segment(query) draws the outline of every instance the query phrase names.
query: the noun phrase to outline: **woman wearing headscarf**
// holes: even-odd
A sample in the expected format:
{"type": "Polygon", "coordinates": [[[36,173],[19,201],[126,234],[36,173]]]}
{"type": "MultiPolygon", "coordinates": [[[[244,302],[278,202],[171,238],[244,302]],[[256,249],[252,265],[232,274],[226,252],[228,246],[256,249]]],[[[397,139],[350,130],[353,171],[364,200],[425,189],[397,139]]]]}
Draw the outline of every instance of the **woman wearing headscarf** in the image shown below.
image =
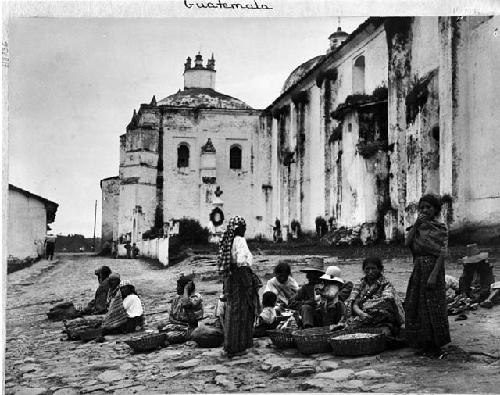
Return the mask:
{"type": "Polygon", "coordinates": [[[362,268],[364,275],[356,284],[346,302],[347,312],[345,322],[350,329],[369,327],[385,328],[386,335],[399,336],[400,328],[404,322],[404,311],[401,302],[393,285],[383,274],[384,267],[382,261],[377,257],[367,257],[362,264],[362,268]]]}
{"type": "Polygon", "coordinates": [[[419,349],[426,353],[435,354],[440,353],[440,348],[451,341],[447,313],[444,260],[447,251],[448,235],[446,227],[439,219],[441,208],[441,200],[438,196],[431,194],[426,194],[419,200],[419,216],[409,231],[405,243],[410,249],[413,256],[414,268],[408,284],[405,302],[405,331],[407,340],[411,347],[419,349]]]}
{"type": "Polygon", "coordinates": [[[126,323],[128,318],[127,312],[123,305],[123,300],[122,295],[120,291],[120,275],[117,273],[112,273],[109,277],[109,284],[110,288],[108,294],[108,311],[103,321],[102,326],[106,331],[106,333],[112,333],[112,331],[120,327],[126,323]]]}
{"type": "Polygon", "coordinates": [[[246,225],[245,221],[242,217],[236,216],[230,220],[220,243],[218,263],[219,269],[222,273],[224,281],[224,292],[226,300],[226,305],[224,331],[224,349],[229,356],[240,355],[246,352],[246,349],[253,346],[253,329],[256,318],[260,312],[260,304],[258,290],[262,285],[259,279],[252,271],[253,256],[249,250],[245,239],[246,225]]]}
{"type": "Polygon", "coordinates": [[[182,276],[177,281],[177,295],[172,302],[169,317],[169,323],[159,325],[159,330],[167,334],[167,339],[171,344],[180,343],[189,340],[192,332],[198,326],[198,322],[203,318],[203,303],[201,295],[195,292],[196,288],[192,276],[182,276]]]}

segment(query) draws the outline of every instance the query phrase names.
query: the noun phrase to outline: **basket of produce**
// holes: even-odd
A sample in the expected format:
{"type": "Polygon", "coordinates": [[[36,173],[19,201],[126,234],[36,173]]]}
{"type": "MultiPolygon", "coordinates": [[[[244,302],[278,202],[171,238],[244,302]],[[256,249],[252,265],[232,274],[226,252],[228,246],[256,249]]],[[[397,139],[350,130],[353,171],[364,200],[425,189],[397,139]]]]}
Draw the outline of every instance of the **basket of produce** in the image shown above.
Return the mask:
{"type": "Polygon", "coordinates": [[[324,327],[317,327],[294,331],[293,336],[296,342],[298,350],[303,354],[310,355],[308,354],[323,353],[331,351],[329,340],[333,332],[328,325],[324,327]]]}
{"type": "Polygon", "coordinates": [[[275,347],[280,349],[289,348],[296,348],[297,346],[296,342],[292,334],[295,331],[292,329],[288,329],[283,329],[268,330],[267,333],[275,347]]]}
{"type": "Polygon", "coordinates": [[[148,334],[137,338],[133,338],[125,341],[125,342],[133,351],[138,352],[142,352],[154,350],[164,346],[166,339],[166,333],[154,333],[152,334],[148,334]]]}
{"type": "Polygon", "coordinates": [[[361,329],[346,330],[340,331],[330,336],[329,343],[334,355],[341,356],[351,356],[370,355],[377,354],[385,350],[386,346],[386,338],[381,329],[377,328],[359,328],[361,329]]]}

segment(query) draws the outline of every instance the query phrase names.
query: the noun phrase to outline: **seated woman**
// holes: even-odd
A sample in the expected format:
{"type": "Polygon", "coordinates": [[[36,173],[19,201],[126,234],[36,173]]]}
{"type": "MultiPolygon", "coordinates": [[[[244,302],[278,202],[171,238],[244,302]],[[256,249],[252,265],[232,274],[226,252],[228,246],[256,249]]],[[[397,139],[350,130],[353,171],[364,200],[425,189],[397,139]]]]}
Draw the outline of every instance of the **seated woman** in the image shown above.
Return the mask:
{"type": "Polygon", "coordinates": [[[322,287],[318,288],[316,292],[320,295],[318,310],[322,326],[337,324],[345,315],[346,309],[344,303],[339,298],[339,291],[345,283],[339,276],[340,274],[340,269],[336,266],[329,266],[324,275],[320,277],[322,283],[322,287]]]}
{"type": "Polygon", "coordinates": [[[110,300],[109,308],[102,325],[104,335],[109,334],[129,333],[141,328],[144,322],[142,303],[136,293],[133,285],[127,280],[120,282],[120,278],[117,273],[113,273],[110,277],[110,284],[111,288],[107,298],[110,300]]]}
{"type": "Polygon", "coordinates": [[[345,322],[349,328],[353,329],[363,327],[386,327],[387,333],[397,336],[401,327],[404,322],[404,313],[401,302],[392,283],[383,276],[383,265],[380,259],[376,257],[368,257],[363,262],[363,269],[365,276],[355,286],[349,298],[346,303],[347,311],[347,318],[345,322]]]}
{"type": "Polygon", "coordinates": [[[289,303],[297,294],[299,287],[297,283],[291,276],[291,268],[287,262],[282,261],[277,264],[274,270],[275,277],[271,278],[267,283],[264,292],[273,292],[277,297],[278,306],[279,310],[283,310],[287,308],[289,303]]]}
{"type": "Polygon", "coordinates": [[[97,277],[99,285],[95,293],[94,299],[88,303],[87,307],[82,310],[82,315],[105,314],[108,308],[107,298],[109,290],[109,277],[112,273],[111,274],[111,269],[107,266],[103,266],[100,268],[95,270],[95,274],[97,277]]]}
{"type": "Polygon", "coordinates": [[[195,285],[190,276],[182,276],[177,282],[177,296],[172,303],[168,324],[159,326],[160,332],[167,332],[167,340],[172,343],[180,343],[189,340],[192,330],[198,326],[198,322],[203,318],[203,305],[201,295],[195,292],[195,285]]]}

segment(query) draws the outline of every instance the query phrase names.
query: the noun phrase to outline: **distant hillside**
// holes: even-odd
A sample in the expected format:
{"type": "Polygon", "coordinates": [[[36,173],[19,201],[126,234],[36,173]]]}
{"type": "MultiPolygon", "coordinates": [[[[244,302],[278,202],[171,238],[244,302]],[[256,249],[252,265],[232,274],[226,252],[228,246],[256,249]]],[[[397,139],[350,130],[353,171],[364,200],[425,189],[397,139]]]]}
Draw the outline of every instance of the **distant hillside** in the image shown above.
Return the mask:
{"type": "MultiPolygon", "coordinates": [[[[62,236],[64,235],[57,235],[56,244],[56,252],[80,252],[82,248],[84,252],[93,252],[93,238],[85,238],[83,235],[77,234],[62,236]]],[[[96,250],[99,251],[100,249],[100,238],[96,238],[95,241],[96,250]]]]}

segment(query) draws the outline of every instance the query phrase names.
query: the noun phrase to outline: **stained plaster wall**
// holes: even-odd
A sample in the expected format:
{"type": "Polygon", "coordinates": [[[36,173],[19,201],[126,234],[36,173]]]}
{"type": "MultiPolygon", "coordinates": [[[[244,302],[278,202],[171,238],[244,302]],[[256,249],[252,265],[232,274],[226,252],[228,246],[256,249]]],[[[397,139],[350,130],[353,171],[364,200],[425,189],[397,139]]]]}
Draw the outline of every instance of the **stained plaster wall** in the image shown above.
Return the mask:
{"type": "Polygon", "coordinates": [[[193,70],[186,70],[184,73],[184,85],[185,89],[196,87],[194,88],[208,88],[215,89],[216,75],[216,71],[206,70],[197,70],[191,69],[193,70]]]}
{"type": "Polygon", "coordinates": [[[499,36],[493,33],[500,30],[500,17],[496,16],[492,18],[484,17],[467,17],[457,22],[453,36],[455,57],[452,61],[455,95],[453,103],[453,144],[452,148],[453,162],[453,221],[451,225],[452,231],[470,227],[477,228],[485,227],[490,228],[490,236],[500,234],[500,182],[496,182],[500,173],[500,163],[497,159],[500,154],[500,141],[498,134],[500,99],[498,92],[500,87],[498,76],[500,72],[500,40],[499,36]]]}
{"type": "Polygon", "coordinates": [[[119,177],[113,177],[101,181],[102,199],[102,230],[101,235],[102,245],[106,242],[110,243],[118,238],[118,217],[119,209],[120,187],[120,181],[119,177]]]}
{"type": "MultiPolygon", "coordinates": [[[[158,205],[157,192],[158,136],[158,129],[135,129],[127,131],[126,135],[121,140],[121,146],[119,175],[121,182],[118,215],[118,237],[131,233],[134,242],[141,239],[142,233],[154,226],[156,206],[158,205]],[[140,212],[136,209],[140,205],[140,212]]],[[[152,124],[158,125],[158,121],[154,119],[156,111],[144,111],[139,120],[139,125],[152,124]]]]}
{"type": "MultiPolygon", "coordinates": [[[[424,193],[439,193],[440,189],[439,170],[439,131],[435,129],[439,127],[439,29],[437,17],[420,17],[414,19],[412,24],[411,63],[409,95],[418,84],[422,85],[422,80],[426,80],[427,99],[424,103],[419,103],[417,115],[412,119],[411,114],[406,127],[405,139],[407,163],[406,182],[405,224],[410,225],[416,219],[418,201],[424,193]]],[[[408,104],[405,109],[409,112],[408,104]]]]}
{"type": "MultiPolygon", "coordinates": [[[[374,222],[378,219],[377,204],[376,173],[373,169],[375,164],[372,159],[364,159],[357,151],[356,145],[359,141],[359,128],[357,111],[350,114],[347,114],[342,123],[342,140],[325,147],[329,151],[326,155],[331,161],[329,165],[331,178],[326,187],[332,188],[327,192],[330,199],[330,209],[335,215],[338,226],[354,227],[367,222],[374,222]],[[351,123],[351,131],[348,130],[351,123]],[[343,152],[340,156],[339,151],[343,152]]],[[[365,59],[365,94],[371,94],[376,87],[387,85],[388,76],[387,45],[384,29],[382,25],[371,35],[361,42],[344,56],[331,66],[337,67],[338,77],[332,90],[331,111],[344,102],[347,96],[353,94],[352,70],[355,59],[362,55],[365,59]]]]}
{"type": "Polygon", "coordinates": [[[8,221],[7,244],[7,255],[17,258],[22,259],[29,257],[34,258],[43,253],[43,246],[47,230],[46,209],[44,203],[36,199],[27,196],[19,191],[8,190],[8,221]]]}
{"type": "Polygon", "coordinates": [[[371,35],[351,50],[343,57],[332,64],[332,67],[336,67],[338,71],[337,85],[337,94],[332,99],[332,110],[345,101],[346,97],[354,93],[352,80],[353,76],[353,66],[356,59],[360,56],[365,56],[365,94],[371,94],[375,88],[387,84],[387,46],[384,28],[381,26],[371,35]]]}
{"type": "Polygon", "coordinates": [[[222,208],[225,218],[224,227],[233,215],[243,216],[247,222],[247,233],[250,238],[262,232],[268,227],[263,222],[267,211],[265,193],[261,186],[269,180],[269,164],[264,165],[264,158],[270,156],[261,154],[272,145],[265,132],[259,133],[259,112],[253,111],[187,110],[167,110],[163,116],[164,146],[163,154],[164,164],[164,219],[188,217],[199,219],[203,226],[209,226],[209,215],[214,206],[210,204],[216,185],[223,191],[221,198],[225,204],[222,208]],[[200,157],[202,147],[207,141],[210,137],[216,151],[216,184],[212,186],[202,183],[200,171],[200,157]],[[242,148],[242,168],[238,170],[229,169],[229,150],[234,144],[242,148]],[[177,168],[177,147],[182,143],[188,144],[190,152],[189,168],[177,168]]]}

